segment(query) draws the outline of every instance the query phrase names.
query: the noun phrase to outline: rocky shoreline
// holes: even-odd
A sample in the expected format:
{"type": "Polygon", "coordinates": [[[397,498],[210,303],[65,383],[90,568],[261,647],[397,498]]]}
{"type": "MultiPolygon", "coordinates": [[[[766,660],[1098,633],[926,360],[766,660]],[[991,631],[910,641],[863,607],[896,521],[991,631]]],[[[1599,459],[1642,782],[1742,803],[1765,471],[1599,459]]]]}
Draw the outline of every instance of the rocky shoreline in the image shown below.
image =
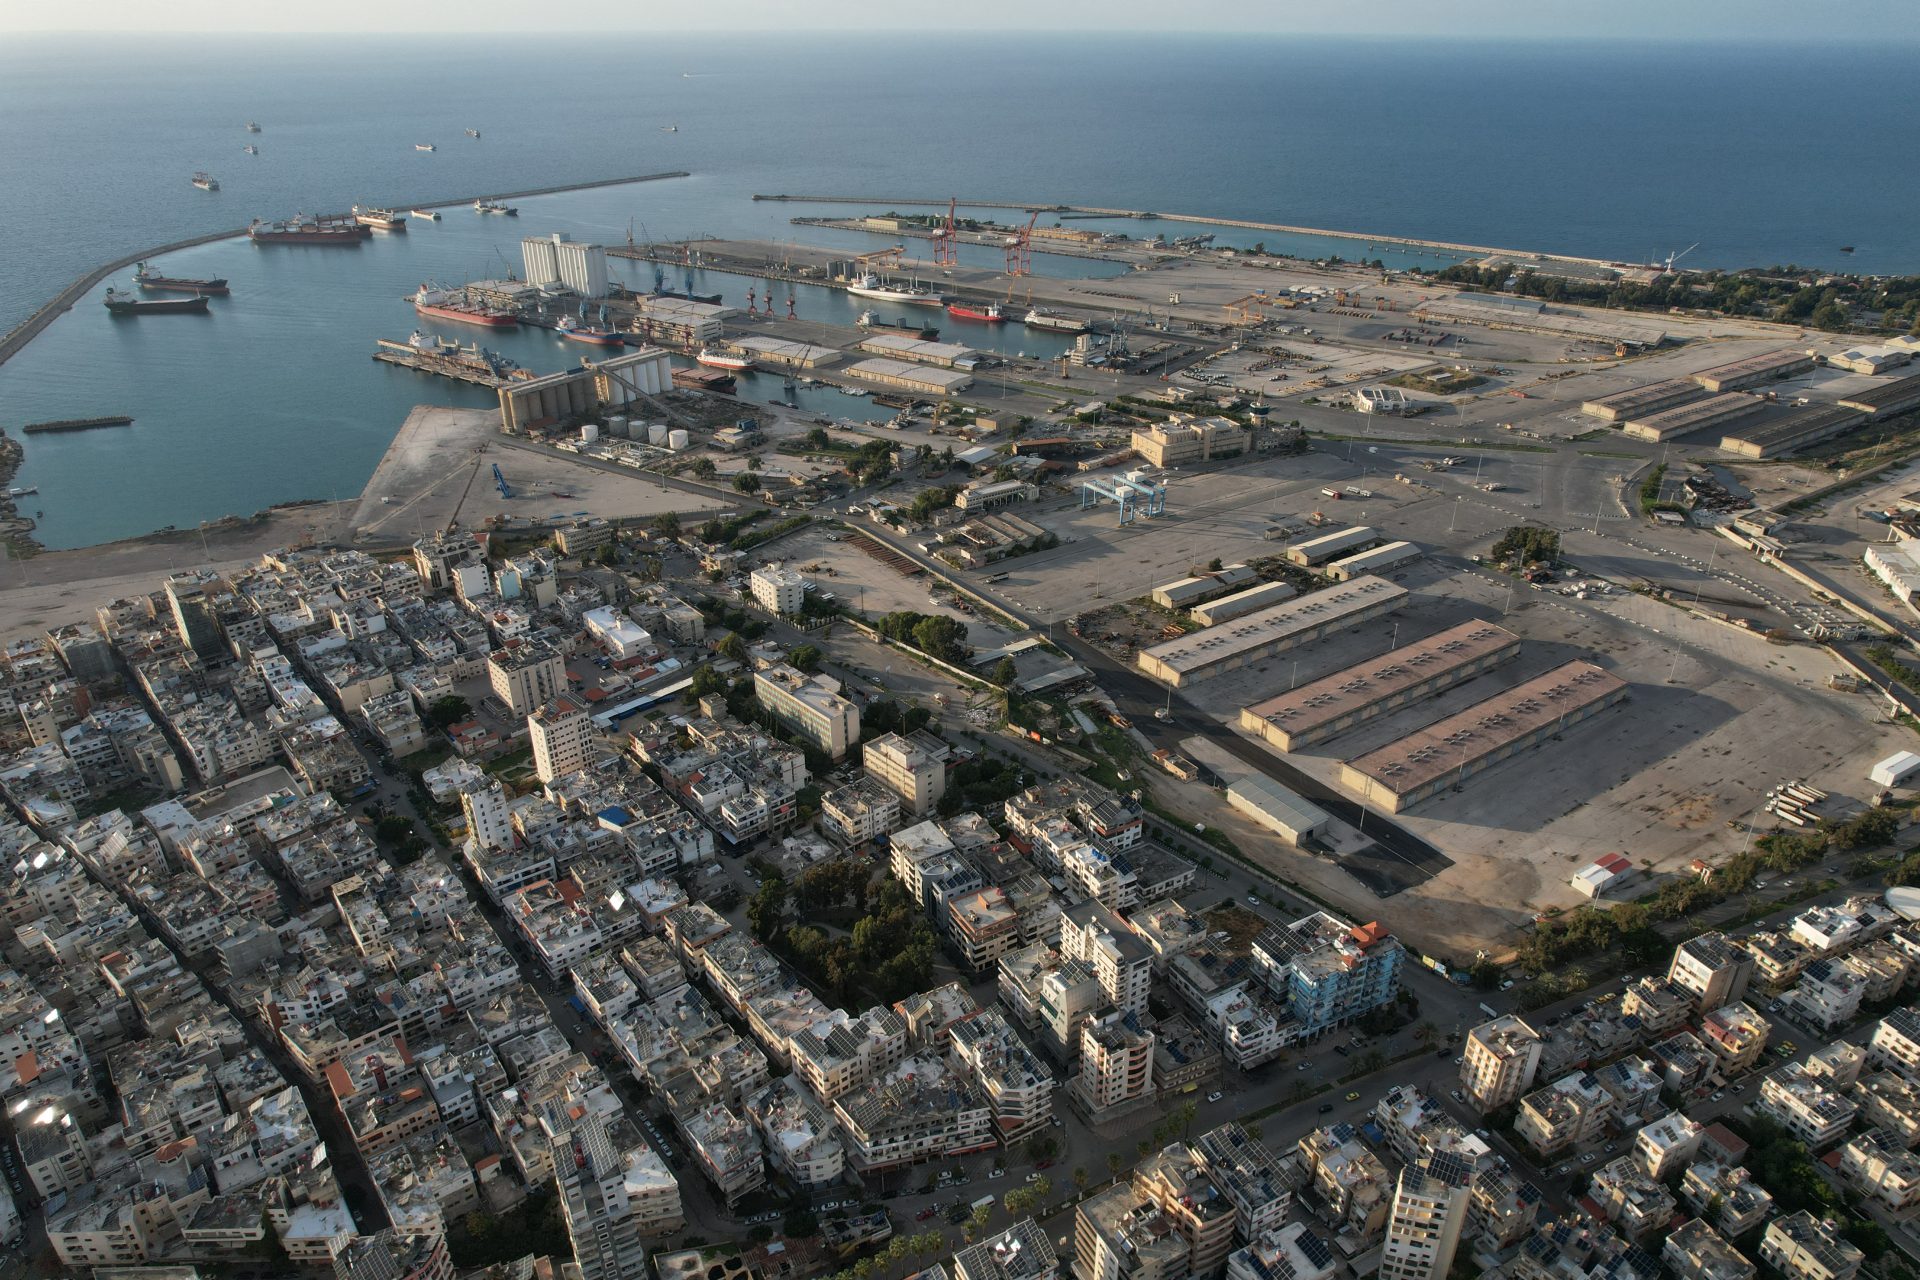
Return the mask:
{"type": "Polygon", "coordinates": [[[17,438],[0,430],[0,541],[6,545],[10,557],[22,558],[36,554],[45,549],[30,535],[37,522],[19,513],[16,501],[8,492],[24,457],[23,443],[17,438]]]}

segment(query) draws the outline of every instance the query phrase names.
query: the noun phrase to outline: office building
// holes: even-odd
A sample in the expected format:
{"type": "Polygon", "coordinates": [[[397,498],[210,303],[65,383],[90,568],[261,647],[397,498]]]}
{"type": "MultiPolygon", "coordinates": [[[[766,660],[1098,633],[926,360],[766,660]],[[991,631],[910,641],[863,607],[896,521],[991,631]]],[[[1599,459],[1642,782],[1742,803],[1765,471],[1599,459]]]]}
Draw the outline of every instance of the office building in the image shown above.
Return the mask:
{"type": "Polygon", "coordinates": [[[903,737],[896,733],[889,733],[864,743],[863,764],[868,776],[899,796],[905,812],[922,819],[932,813],[944,795],[946,787],[946,761],[944,755],[920,741],[903,737]]]}
{"type": "Polygon", "coordinates": [[[592,722],[587,708],[569,696],[561,696],[539,707],[528,718],[529,733],[537,776],[543,784],[585,769],[591,760],[592,722]]]}
{"type": "Polygon", "coordinates": [[[756,671],[753,678],[756,698],[761,707],[803,736],[812,745],[835,760],[843,759],[860,735],[859,708],[841,694],[839,683],[827,676],[807,676],[783,663],[756,671]]]}

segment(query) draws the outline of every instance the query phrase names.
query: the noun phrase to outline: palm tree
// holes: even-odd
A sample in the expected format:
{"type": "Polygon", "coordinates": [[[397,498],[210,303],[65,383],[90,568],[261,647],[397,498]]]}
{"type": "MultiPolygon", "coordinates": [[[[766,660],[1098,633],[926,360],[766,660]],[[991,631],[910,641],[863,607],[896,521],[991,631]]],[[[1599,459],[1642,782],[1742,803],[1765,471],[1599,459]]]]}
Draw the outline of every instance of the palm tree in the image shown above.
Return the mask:
{"type": "Polygon", "coordinates": [[[1153,1148],[1153,1142],[1149,1139],[1140,1139],[1136,1145],[1136,1148],[1139,1158],[1144,1159],[1149,1155],[1153,1148]]]}
{"type": "Polygon", "coordinates": [[[1183,1139],[1190,1138],[1192,1125],[1197,1115],[1197,1105],[1190,1100],[1181,1104],[1174,1114],[1174,1119],[1180,1126],[1183,1139]]]}
{"type": "Polygon", "coordinates": [[[1076,1166],[1072,1171],[1071,1177],[1078,1191],[1084,1192],[1089,1180],[1089,1174],[1084,1166],[1076,1166]]]}
{"type": "Polygon", "coordinates": [[[1107,1152],[1106,1161],[1112,1178],[1117,1179],[1123,1160],[1119,1152],[1107,1152]]]}

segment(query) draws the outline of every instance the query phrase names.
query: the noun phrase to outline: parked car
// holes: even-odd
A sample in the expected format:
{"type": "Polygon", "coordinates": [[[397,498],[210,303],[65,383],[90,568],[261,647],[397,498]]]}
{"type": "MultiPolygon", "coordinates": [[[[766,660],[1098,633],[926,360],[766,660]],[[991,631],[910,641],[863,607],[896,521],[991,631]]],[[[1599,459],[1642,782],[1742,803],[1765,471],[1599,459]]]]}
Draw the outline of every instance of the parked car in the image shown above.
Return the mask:
{"type": "Polygon", "coordinates": [[[1359,1091],[1350,1091],[1345,1095],[1345,1100],[1349,1102],[1359,1101],[1360,1097],[1359,1091]]]}
{"type": "Polygon", "coordinates": [[[1206,1098],[1207,1103],[1215,1103],[1220,1101],[1224,1096],[1224,1092],[1215,1090],[1209,1093],[1206,1098]]]}
{"type": "Polygon", "coordinates": [[[1325,1114],[1331,1112],[1334,1108],[1332,1103],[1320,1104],[1318,1109],[1320,1114],[1325,1114]]]}

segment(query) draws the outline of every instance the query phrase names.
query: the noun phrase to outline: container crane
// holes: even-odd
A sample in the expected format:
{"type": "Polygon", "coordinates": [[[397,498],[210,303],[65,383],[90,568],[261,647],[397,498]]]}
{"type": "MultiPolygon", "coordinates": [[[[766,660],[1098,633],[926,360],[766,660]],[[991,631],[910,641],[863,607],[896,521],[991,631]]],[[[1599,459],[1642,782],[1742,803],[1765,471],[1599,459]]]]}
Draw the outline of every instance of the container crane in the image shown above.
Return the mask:
{"type": "Polygon", "coordinates": [[[1660,268],[1662,274],[1673,273],[1675,269],[1675,263],[1689,254],[1695,249],[1699,247],[1699,243],[1695,242],[1686,249],[1677,253],[1670,251],[1660,268]]]}
{"type": "Polygon", "coordinates": [[[1008,238],[1005,244],[1005,269],[1008,276],[1031,275],[1031,236],[1039,211],[1034,209],[1027,225],[1008,238]]]}
{"type": "Polygon", "coordinates": [[[492,475],[502,497],[511,498],[513,493],[498,464],[494,463],[492,467],[492,475]]]}
{"type": "Polygon", "coordinates": [[[957,197],[950,197],[950,206],[944,224],[935,230],[933,237],[933,260],[935,265],[945,268],[950,268],[957,264],[956,223],[957,197]]]}

